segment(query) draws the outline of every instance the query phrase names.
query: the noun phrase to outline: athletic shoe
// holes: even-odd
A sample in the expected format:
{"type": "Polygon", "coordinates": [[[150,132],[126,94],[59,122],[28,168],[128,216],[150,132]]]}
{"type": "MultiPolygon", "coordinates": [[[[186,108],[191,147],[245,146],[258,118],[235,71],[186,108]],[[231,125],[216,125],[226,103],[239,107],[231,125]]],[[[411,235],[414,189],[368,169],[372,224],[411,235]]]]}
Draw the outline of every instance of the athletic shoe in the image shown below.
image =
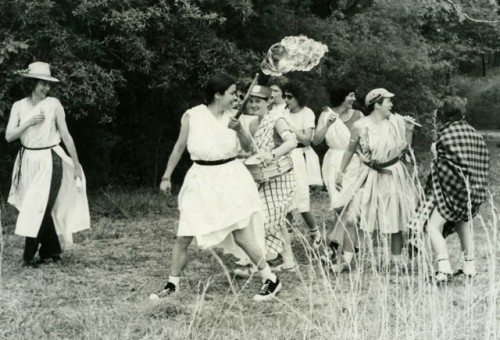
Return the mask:
{"type": "Polygon", "coordinates": [[[266,280],[263,285],[260,292],[258,294],[254,295],[253,299],[256,301],[267,301],[273,299],[278,293],[282,288],[282,285],[279,279],[280,278],[276,278],[276,282],[273,282],[269,279],[266,280]]]}
{"type": "Polygon", "coordinates": [[[453,274],[450,273],[436,272],[435,275],[428,277],[427,282],[431,284],[435,284],[437,286],[444,286],[449,283],[453,281],[453,274]]]}
{"type": "Polygon", "coordinates": [[[453,278],[459,278],[472,279],[478,274],[476,273],[471,273],[473,274],[467,273],[466,273],[461,269],[458,270],[458,271],[453,274],[453,278]]]}
{"type": "Polygon", "coordinates": [[[60,256],[51,256],[53,257],[41,258],[36,262],[36,266],[37,265],[51,264],[60,262],[61,259],[60,256]]]}
{"type": "Polygon", "coordinates": [[[173,283],[169,282],[164,286],[164,288],[159,291],[155,293],[150,294],[149,299],[152,300],[156,300],[170,296],[178,291],[177,287],[173,283]]]}
{"type": "Polygon", "coordinates": [[[322,240],[321,239],[321,234],[317,228],[316,230],[311,232],[310,235],[312,248],[316,250],[319,249],[322,240]]]}

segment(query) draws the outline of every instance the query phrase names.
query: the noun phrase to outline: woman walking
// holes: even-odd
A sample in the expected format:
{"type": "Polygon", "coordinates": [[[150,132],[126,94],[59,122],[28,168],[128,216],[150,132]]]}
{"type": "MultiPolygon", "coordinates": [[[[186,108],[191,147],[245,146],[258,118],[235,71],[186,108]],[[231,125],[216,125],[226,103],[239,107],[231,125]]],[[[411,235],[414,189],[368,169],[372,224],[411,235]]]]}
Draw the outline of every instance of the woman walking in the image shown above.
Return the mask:
{"type": "Polygon", "coordinates": [[[234,243],[241,248],[259,270],[263,280],[262,290],[254,296],[255,301],[263,301],[271,299],[280,291],[282,284],[265,261],[264,248],[264,231],[262,207],[254,181],[242,162],[236,159],[241,144],[248,145],[248,135],[236,119],[232,117],[232,107],[237,99],[235,79],[223,74],[219,74],[212,77],[207,83],[205,89],[206,104],[195,106],[184,113],[181,120],[181,129],[176,143],[169,157],[167,167],[161,181],[160,189],[169,193],[171,188],[170,178],[183,153],[187,148],[194,163],[187,173],[178,198],[179,203],[180,217],[177,235],[173,250],[169,278],[163,289],[150,295],[151,300],[167,297],[178,291],[181,271],[188,261],[188,247],[195,238],[199,248],[219,247],[226,248],[234,248],[234,243]]]}

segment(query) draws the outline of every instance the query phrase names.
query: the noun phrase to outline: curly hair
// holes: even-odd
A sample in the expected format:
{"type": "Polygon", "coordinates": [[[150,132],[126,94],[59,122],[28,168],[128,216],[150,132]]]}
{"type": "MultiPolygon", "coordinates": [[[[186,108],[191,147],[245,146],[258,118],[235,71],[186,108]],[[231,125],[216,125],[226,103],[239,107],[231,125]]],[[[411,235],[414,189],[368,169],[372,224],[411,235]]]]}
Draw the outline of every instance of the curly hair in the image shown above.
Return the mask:
{"type": "Polygon", "coordinates": [[[297,102],[300,107],[304,107],[307,103],[308,97],[307,92],[304,86],[301,82],[295,80],[289,82],[285,84],[282,90],[283,92],[287,92],[294,96],[296,98],[297,102]]]}

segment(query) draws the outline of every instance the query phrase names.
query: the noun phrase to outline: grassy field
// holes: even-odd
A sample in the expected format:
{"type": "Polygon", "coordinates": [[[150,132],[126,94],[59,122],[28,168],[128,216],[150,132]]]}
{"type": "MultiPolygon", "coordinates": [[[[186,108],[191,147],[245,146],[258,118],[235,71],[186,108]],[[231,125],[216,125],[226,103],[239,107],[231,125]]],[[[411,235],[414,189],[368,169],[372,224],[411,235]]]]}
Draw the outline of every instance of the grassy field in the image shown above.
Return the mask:
{"type": "MultiPolygon", "coordinates": [[[[276,300],[269,303],[256,303],[251,298],[261,285],[259,277],[243,280],[233,278],[229,271],[234,266],[231,258],[219,253],[190,248],[191,261],[185,269],[179,294],[173,298],[155,303],[148,300],[148,295],[163,285],[167,275],[178,216],[175,198],[167,198],[152,190],[126,191],[114,187],[91,195],[92,230],[75,235],[75,244],[64,251],[62,263],[33,269],[22,267],[23,238],[13,235],[15,216],[12,208],[2,205],[3,221],[0,287],[0,339],[500,339],[499,293],[500,273],[495,272],[499,262],[498,212],[500,187],[500,147],[491,142],[491,200],[482,207],[481,216],[474,221],[478,275],[473,282],[455,281],[447,287],[441,288],[424,284],[424,270],[429,256],[425,253],[409,275],[398,275],[379,270],[372,264],[379,247],[357,259],[355,272],[336,276],[321,266],[296,232],[293,246],[301,272],[280,274],[285,288],[276,300]]],[[[326,222],[329,218],[327,193],[318,191],[313,194],[313,211],[319,221],[326,222]]],[[[454,270],[460,265],[458,237],[454,235],[449,238],[454,270]]],[[[428,158],[420,158],[422,174],[428,164],[428,158]]],[[[305,230],[303,226],[297,225],[298,230],[305,230]]]]}

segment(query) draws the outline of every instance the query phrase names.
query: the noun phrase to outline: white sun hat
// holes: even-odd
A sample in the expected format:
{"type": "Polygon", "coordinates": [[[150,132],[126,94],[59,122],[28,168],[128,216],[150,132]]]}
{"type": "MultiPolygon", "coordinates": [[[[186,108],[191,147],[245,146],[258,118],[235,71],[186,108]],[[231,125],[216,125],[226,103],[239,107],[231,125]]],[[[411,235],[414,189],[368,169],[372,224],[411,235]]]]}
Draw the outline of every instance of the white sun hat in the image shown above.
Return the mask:
{"type": "Polygon", "coordinates": [[[29,65],[27,70],[24,70],[19,73],[22,77],[29,78],[39,79],[52,82],[59,82],[59,80],[58,79],[51,76],[50,66],[48,63],[42,62],[35,62],[30,64],[29,65]]]}

